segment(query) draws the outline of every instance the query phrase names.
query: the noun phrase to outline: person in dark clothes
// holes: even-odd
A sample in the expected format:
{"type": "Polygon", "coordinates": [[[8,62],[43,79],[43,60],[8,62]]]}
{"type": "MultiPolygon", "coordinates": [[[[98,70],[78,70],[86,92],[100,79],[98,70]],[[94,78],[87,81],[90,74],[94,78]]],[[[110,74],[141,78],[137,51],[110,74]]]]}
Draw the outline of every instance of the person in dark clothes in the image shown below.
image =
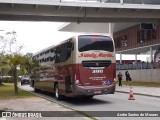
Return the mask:
{"type": "Polygon", "coordinates": [[[127,86],[129,82],[129,85],[131,85],[131,79],[130,75],[128,71],[125,72],[126,80],[126,86],[127,86]]]}
{"type": "Polygon", "coordinates": [[[119,86],[122,86],[122,81],[121,83],[122,79],[122,75],[120,71],[118,75],[117,75],[119,83],[119,86]]]}

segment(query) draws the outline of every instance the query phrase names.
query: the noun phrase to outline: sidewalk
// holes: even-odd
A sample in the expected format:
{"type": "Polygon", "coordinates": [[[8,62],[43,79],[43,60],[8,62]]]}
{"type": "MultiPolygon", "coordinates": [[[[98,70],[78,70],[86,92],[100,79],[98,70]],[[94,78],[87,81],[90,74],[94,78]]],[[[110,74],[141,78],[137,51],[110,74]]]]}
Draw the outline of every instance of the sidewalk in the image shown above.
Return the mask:
{"type": "MultiPolygon", "coordinates": [[[[142,95],[155,97],[159,97],[160,99],[160,88],[155,87],[151,87],[137,86],[132,86],[132,88],[134,94],[138,95],[142,95]]],[[[126,93],[130,93],[130,88],[131,86],[129,86],[123,85],[122,87],[117,85],[116,86],[116,92],[126,93]]]]}
{"type": "Polygon", "coordinates": [[[37,117],[25,118],[18,117],[12,118],[1,118],[0,116],[0,120],[33,120],[66,120],[87,120],[91,119],[87,117],[74,111],[71,109],[58,104],[57,103],[46,100],[40,97],[30,97],[26,98],[12,99],[4,100],[0,100],[0,112],[1,110],[10,111],[21,111],[19,112],[26,111],[32,112],[41,111],[43,113],[44,110],[45,114],[49,114],[49,116],[41,118],[42,117],[35,118],[37,117]],[[46,111],[53,111],[54,114],[58,114],[58,116],[63,116],[62,117],[49,117],[51,115],[46,111]],[[55,110],[58,113],[54,113],[55,110]],[[64,116],[66,116],[68,117],[63,117],[64,116]]]}

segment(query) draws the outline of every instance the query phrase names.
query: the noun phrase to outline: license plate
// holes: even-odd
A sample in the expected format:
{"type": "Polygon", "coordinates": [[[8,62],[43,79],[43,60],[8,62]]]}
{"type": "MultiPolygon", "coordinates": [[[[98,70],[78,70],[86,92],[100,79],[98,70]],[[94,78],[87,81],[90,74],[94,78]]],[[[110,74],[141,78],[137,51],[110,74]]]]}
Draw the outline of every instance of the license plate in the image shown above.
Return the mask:
{"type": "Polygon", "coordinates": [[[95,91],[95,94],[100,94],[102,92],[100,91],[95,91]]]}

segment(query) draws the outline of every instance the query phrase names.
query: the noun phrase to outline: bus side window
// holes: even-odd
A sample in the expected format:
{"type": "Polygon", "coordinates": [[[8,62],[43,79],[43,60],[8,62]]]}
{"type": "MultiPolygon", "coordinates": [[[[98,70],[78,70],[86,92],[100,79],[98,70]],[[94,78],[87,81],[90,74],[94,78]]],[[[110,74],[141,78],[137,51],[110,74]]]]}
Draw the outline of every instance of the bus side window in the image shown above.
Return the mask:
{"type": "Polygon", "coordinates": [[[60,62],[62,62],[66,61],[67,49],[67,44],[66,43],[62,45],[61,44],[61,49],[60,58],[60,62]]]}
{"type": "Polygon", "coordinates": [[[56,58],[55,63],[64,62],[70,58],[72,50],[73,50],[73,43],[71,42],[67,42],[61,45],[56,48],[56,58]]]}
{"type": "Polygon", "coordinates": [[[59,45],[56,49],[55,55],[56,53],[55,58],[55,63],[59,63],[60,61],[60,59],[61,55],[60,57],[61,49],[59,45]]]}
{"type": "Polygon", "coordinates": [[[72,52],[74,48],[73,43],[69,41],[67,44],[67,50],[66,50],[67,52],[66,61],[69,57],[70,58],[72,52]]]}
{"type": "Polygon", "coordinates": [[[72,49],[73,47],[73,43],[69,41],[70,42],[65,42],[67,43],[63,44],[63,47],[61,57],[61,62],[64,62],[68,60],[71,56],[72,49]]]}

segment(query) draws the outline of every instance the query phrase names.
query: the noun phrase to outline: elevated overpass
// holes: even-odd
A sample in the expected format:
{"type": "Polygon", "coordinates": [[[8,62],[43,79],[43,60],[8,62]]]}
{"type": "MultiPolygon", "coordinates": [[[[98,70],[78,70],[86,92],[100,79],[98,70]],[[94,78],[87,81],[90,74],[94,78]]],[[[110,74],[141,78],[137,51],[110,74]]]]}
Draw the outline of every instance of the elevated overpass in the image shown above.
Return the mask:
{"type": "Polygon", "coordinates": [[[0,20],[6,20],[27,21],[48,21],[75,22],[79,23],[84,22],[136,22],[142,21],[149,22],[158,22],[160,17],[160,1],[158,0],[0,0],[0,20]]]}

